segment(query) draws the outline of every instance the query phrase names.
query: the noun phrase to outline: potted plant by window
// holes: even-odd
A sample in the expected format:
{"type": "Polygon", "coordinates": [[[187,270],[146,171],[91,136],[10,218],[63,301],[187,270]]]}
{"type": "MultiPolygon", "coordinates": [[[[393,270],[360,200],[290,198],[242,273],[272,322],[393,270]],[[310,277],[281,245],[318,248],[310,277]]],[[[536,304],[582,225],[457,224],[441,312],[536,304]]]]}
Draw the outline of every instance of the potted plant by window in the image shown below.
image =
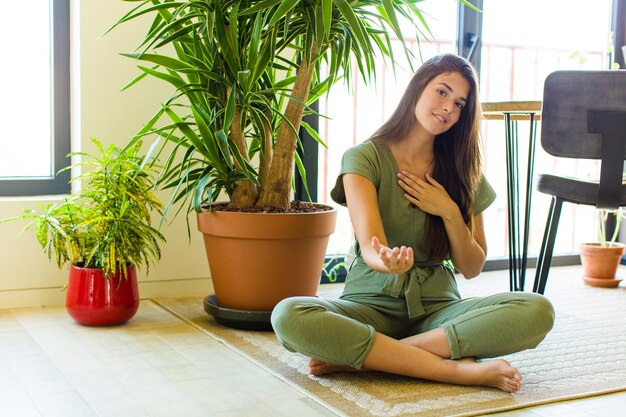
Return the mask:
{"type": "Polygon", "coordinates": [[[301,126],[323,145],[317,133],[302,121],[303,115],[312,112],[310,105],[341,79],[350,80],[357,72],[367,80],[375,76],[375,57],[394,58],[393,36],[400,40],[403,54],[412,55],[404,43],[403,29],[412,28],[415,36],[427,28],[415,1],[280,0],[246,1],[218,0],[173,1],[169,0],[143,1],[119,20],[114,26],[148,15],[154,17],[138,53],[126,55],[139,61],[142,74],[128,85],[133,85],[145,76],[155,77],[171,84],[175,91],[133,140],[153,134],[167,138],[168,154],[159,184],[172,190],[172,198],[165,211],[175,202],[197,212],[198,229],[203,233],[216,297],[205,301],[205,305],[241,312],[257,312],[269,322],[269,312],[279,300],[292,295],[316,295],[328,237],[333,232],[336,213],[331,207],[291,201],[294,165],[306,182],[306,173],[297,152],[301,126]],[[228,202],[216,203],[226,193],[228,202]],[[402,17],[406,25],[398,23],[402,17]]]}
{"type": "Polygon", "coordinates": [[[123,151],[112,145],[106,148],[97,139],[91,139],[101,153],[98,157],[85,153],[72,153],[83,160],[73,168],[80,167],[84,172],[72,180],[81,182],[81,190],[60,202],[47,205],[39,211],[27,210],[24,215],[3,220],[3,222],[24,219],[32,220],[25,228],[35,227],[37,239],[45,252],[61,269],[66,263],[70,264],[69,279],[66,296],[66,308],[71,317],[81,324],[98,326],[120,324],[132,318],[139,308],[139,298],[136,274],[136,267],[142,264],[148,269],[150,264],[160,259],[159,244],[165,241],[161,233],[151,226],[151,210],[162,213],[162,205],[153,192],[155,171],[148,156],[144,157],[138,156],[141,141],[123,151]]]}
{"type": "Polygon", "coordinates": [[[625,251],[625,244],[616,241],[618,236],[623,214],[622,207],[614,210],[602,209],[597,210],[599,221],[599,242],[589,243],[584,243],[580,245],[580,253],[584,274],[583,279],[586,284],[591,286],[606,287],[617,287],[622,279],[615,276],[622,257],[625,251]],[[609,216],[615,216],[615,228],[612,236],[610,240],[606,237],[606,226],[609,216]]]}

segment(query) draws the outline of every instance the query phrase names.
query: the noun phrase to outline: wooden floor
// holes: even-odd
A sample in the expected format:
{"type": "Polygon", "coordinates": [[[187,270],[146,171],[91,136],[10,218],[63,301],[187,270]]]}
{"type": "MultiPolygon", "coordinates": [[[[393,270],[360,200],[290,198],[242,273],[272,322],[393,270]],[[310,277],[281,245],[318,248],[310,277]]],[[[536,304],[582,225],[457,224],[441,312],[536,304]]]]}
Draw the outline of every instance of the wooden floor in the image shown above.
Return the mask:
{"type": "MultiPolygon", "coordinates": [[[[247,359],[175,317],[149,300],[143,300],[138,314],[127,325],[108,328],[91,328],[74,324],[62,307],[33,309],[0,310],[0,417],[241,417],[326,417],[338,415],[247,359]]],[[[626,392],[501,413],[494,416],[538,417],[621,417],[625,415],[626,392]]]]}

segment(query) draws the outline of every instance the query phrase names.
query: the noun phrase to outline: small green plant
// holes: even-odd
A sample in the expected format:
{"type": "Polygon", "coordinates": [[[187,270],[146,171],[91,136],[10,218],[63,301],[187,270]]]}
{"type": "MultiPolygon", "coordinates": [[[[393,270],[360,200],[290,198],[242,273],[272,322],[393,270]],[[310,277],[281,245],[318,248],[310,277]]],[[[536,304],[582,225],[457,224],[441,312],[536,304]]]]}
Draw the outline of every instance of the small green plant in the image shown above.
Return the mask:
{"type": "Polygon", "coordinates": [[[599,217],[599,238],[601,246],[604,247],[612,246],[616,242],[619,232],[622,220],[624,216],[623,211],[621,207],[615,209],[599,209],[598,211],[599,217]],[[615,216],[615,228],[612,236],[610,240],[607,240],[606,231],[606,224],[609,218],[609,214],[615,216]]]}
{"type": "Polygon", "coordinates": [[[587,60],[587,58],[585,55],[578,51],[574,51],[569,57],[571,59],[577,61],[577,63],[581,66],[585,64],[587,60]]]}
{"type": "Polygon", "coordinates": [[[345,260],[342,260],[344,256],[342,255],[335,255],[325,261],[322,267],[322,275],[326,277],[329,283],[333,283],[337,282],[339,273],[342,272],[345,274],[346,264],[345,260]]]}
{"type": "Polygon", "coordinates": [[[611,31],[609,34],[609,38],[608,43],[607,52],[609,59],[609,69],[613,70],[617,70],[621,69],[619,63],[615,62],[615,41],[614,32],[611,31]]]}
{"type": "Polygon", "coordinates": [[[50,260],[54,260],[60,269],[68,262],[77,266],[102,269],[107,277],[118,271],[125,277],[129,265],[145,265],[148,270],[151,262],[159,261],[161,255],[159,244],[166,241],[163,235],[151,225],[151,211],[155,210],[162,215],[163,205],[153,193],[155,168],[149,155],[144,157],[138,156],[141,142],[122,150],[113,145],[106,148],[97,139],[91,139],[101,154],[96,156],[81,152],[70,154],[82,157],[83,161],[73,167],[80,167],[84,172],[71,181],[81,181],[81,190],[60,202],[41,206],[41,210],[26,210],[24,215],[6,219],[1,222],[25,219],[32,220],[24,229],[35,228],[38,241],[50,260]]]}

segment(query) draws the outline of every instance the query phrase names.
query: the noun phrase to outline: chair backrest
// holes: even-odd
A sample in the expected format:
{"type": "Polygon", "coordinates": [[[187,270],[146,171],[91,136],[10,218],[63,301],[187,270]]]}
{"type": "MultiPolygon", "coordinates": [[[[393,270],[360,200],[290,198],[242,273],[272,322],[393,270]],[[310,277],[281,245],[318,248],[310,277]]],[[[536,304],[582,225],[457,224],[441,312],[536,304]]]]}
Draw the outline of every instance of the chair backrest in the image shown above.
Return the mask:
{"type": "Polygon", "coordinates": [[[601,159],[601,150],[602,138],[600,134],[588,131],[588,111],[592,110],[625,112],[624,119],[626,124],[626,71],[621,70],[605,71],[557,71],[550,74],[545,80],[542,110],[541,145],[546,151],[554,156],[574,158],[601,159]]]}
{"type": "Polygon", "coordinates": [[[608,70],[606,71],[557,71],[550,74],[545,80],[542,112],[541,145],[550,154],[560,157],[592,159],[602,159],[598,207],[616,207],[620,187],[622,183],[623,164],[626,157],[626,70],[608,70]]]}

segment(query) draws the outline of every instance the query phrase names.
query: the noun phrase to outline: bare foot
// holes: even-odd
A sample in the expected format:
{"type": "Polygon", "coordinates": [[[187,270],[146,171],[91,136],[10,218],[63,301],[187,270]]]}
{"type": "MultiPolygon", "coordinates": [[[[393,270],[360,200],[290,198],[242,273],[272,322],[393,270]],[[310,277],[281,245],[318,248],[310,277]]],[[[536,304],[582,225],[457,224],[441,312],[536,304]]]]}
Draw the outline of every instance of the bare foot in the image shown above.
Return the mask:
{"type": "Polygon", "coordinates": [[[496,359],[483,362],[477,362],[471,358],[456,361],[460,367],[459,370],[463,375],[461,379],[462,383],[470,385],[479,385],[497,388],[505,392],[513,393],[518,391],[521,386],[522,375],[518,370],[510,365],[506,360],[500,359],[496,359]]]}
{"type": "MultiPolygon", "coordinates": [[[[446,382],[464,385],[475,385],[493,387],[509,393],[517,392],[521,386],[522,376],[518,370],[502,359],[496,359],[483,362],[478,362],[473,358],[466,358],[459,360],[446,360],[456,368],[455,375],[446,382]]],[[[339,365],[327,363],[316,359],[311,358],[309,362],[310,374],[317,376],[339,372],[357,372],[366,371],[366,369],[358,369],[345,365],[339,365]]]]}
{"type": "Polygon", "coordinates": [[[327,363],[316,359],[311,358],[309,362],[309,373],[313,375],[318,376],[331,373],[340,372],[358,372],[361,370],[345,365],[339,365],[327,363]]]}

